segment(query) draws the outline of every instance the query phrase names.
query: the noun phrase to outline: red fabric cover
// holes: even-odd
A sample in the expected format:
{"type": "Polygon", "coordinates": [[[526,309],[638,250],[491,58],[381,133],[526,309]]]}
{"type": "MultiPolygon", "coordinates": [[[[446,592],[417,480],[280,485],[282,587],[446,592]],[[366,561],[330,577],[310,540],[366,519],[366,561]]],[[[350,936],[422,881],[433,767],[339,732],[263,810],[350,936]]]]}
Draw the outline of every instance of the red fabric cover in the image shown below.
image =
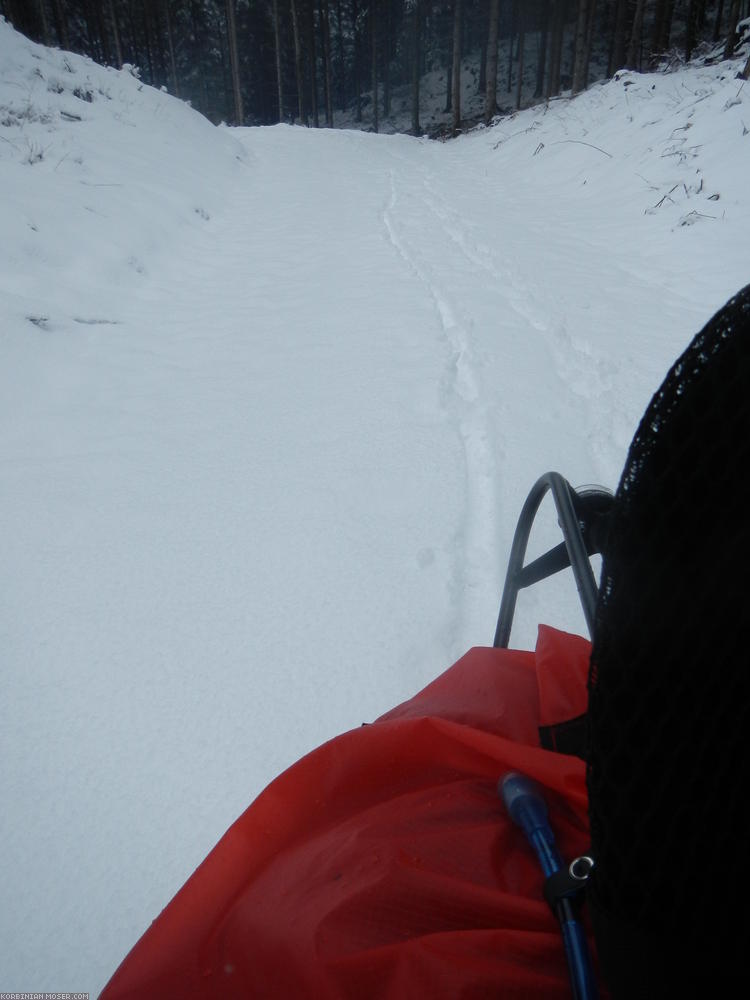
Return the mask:
{"type": "Polygon", "coordinates": [[[570,997],[570,990],[560,932],[542,897],[542,874],[522,832],[507,819],[497,794],[497,780],[509,770],[520,770],[543,785],[560,850],[568,860],[588,849],[585,766],[581,760],[540,749],[537,728],[541,720],[559,722],[585,709],[588,642],[542,626],[536,653],[476,648],[417,695],[373,724],[341,735],[309,754],[275,780],[239,818],[124,960],[102,995],[102,1000],[166,1000],[254,998],[409,998],[570,997]]]}

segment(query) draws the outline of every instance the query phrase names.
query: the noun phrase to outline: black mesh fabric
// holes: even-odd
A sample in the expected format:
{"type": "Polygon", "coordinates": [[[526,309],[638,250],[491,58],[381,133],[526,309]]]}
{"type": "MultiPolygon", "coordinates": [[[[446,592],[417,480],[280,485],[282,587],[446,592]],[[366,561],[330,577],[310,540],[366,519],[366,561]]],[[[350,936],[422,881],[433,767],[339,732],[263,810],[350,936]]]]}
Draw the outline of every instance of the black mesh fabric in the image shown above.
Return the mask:
{"type": "Polygon", "coordinates": [[[605,977],[615,997],[726,996],[718,986],[741,974],[746,990],[750,963],[749,919],[750,845],[747,799],[750,789],[750,649],[748,604],[750,557],[750,285],[733,298],[692,341],[653,398],[633,440],[617,494],[604,556],[589,683],[589,790],[592,850],[597,862],[590,902],[605,977]]]}

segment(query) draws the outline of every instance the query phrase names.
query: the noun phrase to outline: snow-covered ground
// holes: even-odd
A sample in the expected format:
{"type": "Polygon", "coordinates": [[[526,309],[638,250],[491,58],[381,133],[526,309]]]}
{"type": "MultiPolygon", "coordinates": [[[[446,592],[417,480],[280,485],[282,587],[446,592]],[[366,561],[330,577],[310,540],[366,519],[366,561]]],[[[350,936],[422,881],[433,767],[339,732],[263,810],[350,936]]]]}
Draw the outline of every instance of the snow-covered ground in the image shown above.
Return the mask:
{"type": "MultiPolygon", "coordinates": [[[[450,143],[340,131],[215,128],[183,104],[121,72],[27,42],[0,19],[0,645],[4,665],[0,695],[0,875],[5,901],[0,918],[0,990],[99,990],[122,957],[237,815],[276,773],[326,738],[376,716],[417,690],[471,645],[491,642],[510,540],[526,489],[548,467],[573,480],[615,486],[634,426],[668,365],[707,318],[750,278],[750,89],[734,78],[739,62],[652,76],[626,74],[571,101],[557,100],[450,143]]],[[[538,620],[583,630],[570,580],[521,597],[513,644],[532,646],[538,620]]]]}

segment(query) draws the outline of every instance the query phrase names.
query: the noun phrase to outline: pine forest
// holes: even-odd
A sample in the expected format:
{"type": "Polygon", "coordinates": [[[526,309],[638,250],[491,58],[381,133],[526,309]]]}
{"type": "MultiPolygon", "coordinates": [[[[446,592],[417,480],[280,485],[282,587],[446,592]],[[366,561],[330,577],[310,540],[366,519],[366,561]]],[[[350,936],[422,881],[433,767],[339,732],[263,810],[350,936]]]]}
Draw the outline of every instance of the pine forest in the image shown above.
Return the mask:
{"type": "Polygon", "coordinates": [[[0,12],[17,28],[35,40],[86,55],[100,63],[120,67],[127,65],[145,82],[187,100],[213,122],[252,125],[286,122],[315,127],[355,127],[378,131],[450,134],[568,90],[575,93],[623,68],[639,70],[688,60],[698,51],[712,46],[728,57],[736,44],[738,22],[749,13],[746,0],[391,0],[43,0],[0,0],[0,12]],[[421,90],[427,80],[444,91],[444,118],[424,122],[421,90]]]}

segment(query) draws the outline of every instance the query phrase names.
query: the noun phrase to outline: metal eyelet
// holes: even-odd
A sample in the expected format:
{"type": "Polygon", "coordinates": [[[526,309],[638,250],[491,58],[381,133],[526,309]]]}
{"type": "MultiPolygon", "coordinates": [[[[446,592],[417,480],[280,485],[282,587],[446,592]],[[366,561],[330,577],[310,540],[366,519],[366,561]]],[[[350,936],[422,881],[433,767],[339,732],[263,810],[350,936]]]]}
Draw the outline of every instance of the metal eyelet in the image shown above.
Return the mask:
{"type": "Polygon", "coordinates": [[[583,882],[587,881],[595,865],[594,858],[584,855],[576,858],[569,864],[568,871],[571,877],[577,881],[583,882]]]}

